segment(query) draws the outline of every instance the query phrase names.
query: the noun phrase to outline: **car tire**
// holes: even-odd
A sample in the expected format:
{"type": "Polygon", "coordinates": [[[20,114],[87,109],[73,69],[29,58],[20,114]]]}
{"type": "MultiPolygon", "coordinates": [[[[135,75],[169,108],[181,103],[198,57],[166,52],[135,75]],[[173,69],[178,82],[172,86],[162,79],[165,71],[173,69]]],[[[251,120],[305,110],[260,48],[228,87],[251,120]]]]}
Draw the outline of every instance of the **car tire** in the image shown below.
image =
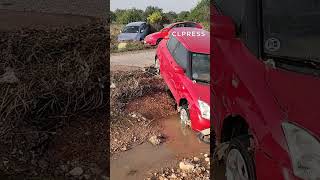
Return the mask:
{"type": "Polygon", "coordinates": [[[256,180],[254,160],[253,159],[253,153],[249,150],[250,144],[250,138],[247,136],[243,136],[239,137],[236,137],[231,140],[228,149],[227,149],[224,157],[220,161],[217,156],[213,157],[214,158],[213,167],[215,170],[213,174],[214,179],[225,180],[235,179],[234,178],[234,176],[242,177],[242,179],[247,180],[256,180]],[[232,168],[233,164],[235,166],[233,170],[232,168]],[[235,164],[232,163],[237,163],[235,164]]]}
{"type": "Polygon", "coordinates": [[[159,75],[160,73],[160,69],[159,60],[156,56],[155,61],[154,67],[155,69],[156,75],[159,75]]]}
{"type": "Polygon", "coordinates": [[[189,131],[189,126],[191,126],[191,122],[190,117],[188,106],[187,104],[180,106],[180,116],[181,130],[183,135],[188,135],[190,130],[189,131]]]}

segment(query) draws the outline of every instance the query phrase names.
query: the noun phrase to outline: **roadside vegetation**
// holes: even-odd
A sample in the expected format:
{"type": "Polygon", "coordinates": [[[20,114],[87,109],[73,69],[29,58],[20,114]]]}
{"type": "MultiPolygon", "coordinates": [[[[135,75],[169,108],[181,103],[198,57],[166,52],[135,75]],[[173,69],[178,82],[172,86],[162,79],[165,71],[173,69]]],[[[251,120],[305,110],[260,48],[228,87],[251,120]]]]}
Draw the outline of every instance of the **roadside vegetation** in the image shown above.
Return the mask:
{"type": "Polygon", "coordinates": [[[144,49],[153,48],[140,42],[127,42],[124,44],[119,44],[117,41],[117,37],[120,33],[120,30],[127,24],[131,22],[140,21],[145,21],[149,23],[153,32],[161,30],[165,25],[176,22],[183,21],[192,21],[200,23],[209,31],[210,25],[210,20],[209,16],[210,8],[210,0],[201,0],[194,8],[189,11],[182,11],[178,13],[172,11],[168,12],[164,12],[161,8],[153,6],[149,6],[144,10],[134,8],[130,9],[119,9],[110,12],[111,21],[110,32],[111,30],[110,36],[111,40],[110,43],[111,53],[136,50],[140,50],[144,49]]]}

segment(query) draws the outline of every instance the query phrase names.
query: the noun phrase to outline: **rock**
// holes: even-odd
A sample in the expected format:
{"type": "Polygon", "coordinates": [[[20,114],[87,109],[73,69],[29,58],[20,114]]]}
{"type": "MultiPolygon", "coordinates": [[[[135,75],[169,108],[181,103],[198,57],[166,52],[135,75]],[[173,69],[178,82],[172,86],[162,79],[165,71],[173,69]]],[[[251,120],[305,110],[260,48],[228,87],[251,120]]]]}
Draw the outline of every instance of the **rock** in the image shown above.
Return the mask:
{"type": "Polygon", "coordinates": [[[40,168],[45,169],[48,167],[48,162],[44,160],[39,160],[38,164],[40,168]]]}
{"type": "Polygon", "coordinates": [[[176,179],[177,177],[174,173],[170,175],[169,178],[170,179],[176,179]]]}
{"type": "Polygon", "coordinates": [[[208,156],[208,154],[204,154],[204,157],[207,158],[208,156]]]}
{"type": "Polygon", "coordinates": [[[198,162],[200,159],[198,157],[194,157],[193,160],[194,162],[198,162]]]}
{"type": "Polygon", "coordinates": [[[90,175],[86,174],[83,175],[84,179],[89,180],[90,179],[90,175]]]}
{"type": "Polygon", "coordinates": [[[61,165],[59,166],[60,168],[63,172],[67,172],[68,170],[68,166],[66,165],[61,165]]]}
{"type": "Polygon", "coordinates": [[[181,177],[187,177],[187,175],[184,171],[181,175],[183,176],[181,177]]]}
{"type": "Polygon", "coordinates": [[[191,171],[195,168],[194,164],[193,164],[189,162],[183,161],[179,163],[179,166],[181,170],[186,171],[191,171]]]}
{"type": "Polygon", "coordinates": [[[79,176],[83,173],[83,169],[80,167],[76,167],[72,169],[69,173],[70,175],[75,176],[79,176]]]}
{"type": "Polygon", "coordinates": [[[134,112],[131,116],[134,118],[138,117],[137,116],[134,112]]]}
{"type": "Polygon", "coordinates": [[[112,89],[116,88],[116,87],[115,83],[111,83],[110,88],[112,89]]]}
{"type": "Polygon", "coordinates": [[[122,151],[127,151],[127,147],[125,146],[119,149],[122,151]]]}
{"type": "Polygon", "coordinates": [[[206,157],[205,160],[207,162],[211,161],[210,160],[210,158],[206,157]]]}
{"type": "Polygon", "coordinates": [[[101,179],[104,180],[110,180],[110,178],[106,176],[102,175],[104,176],[101,176],[101,179]]]}
{"type": "Polygon", "coordinates": [[[152,136],[149,138],[149,142],[154,145],[160,145],[161,143],[161,139],[157,136],[152,136]]]}

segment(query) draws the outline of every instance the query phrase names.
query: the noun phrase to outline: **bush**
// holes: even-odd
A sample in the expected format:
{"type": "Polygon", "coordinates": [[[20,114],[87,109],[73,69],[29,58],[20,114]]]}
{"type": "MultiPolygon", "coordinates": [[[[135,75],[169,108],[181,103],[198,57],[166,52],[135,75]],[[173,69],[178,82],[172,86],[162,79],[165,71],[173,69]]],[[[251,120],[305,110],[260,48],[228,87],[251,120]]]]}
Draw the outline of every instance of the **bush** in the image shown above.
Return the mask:
{"type": "Polygon", "coordinates": [[[152,24],[161,23],[161,22],[163,18],[161,12],[157,11],[153,13],[147,18],[148,22],[152,24]]]}
{"type": "Polygon", "coordinates": [[[116,22],[122,24],[127,24],[131,22],[139,21],[143,21],[144,20],[143,16],[143,12],[144,11],[140,10],[133,8],[134,9],[130,9],[123,12],[119,13],[116,19],[116,22]]]}

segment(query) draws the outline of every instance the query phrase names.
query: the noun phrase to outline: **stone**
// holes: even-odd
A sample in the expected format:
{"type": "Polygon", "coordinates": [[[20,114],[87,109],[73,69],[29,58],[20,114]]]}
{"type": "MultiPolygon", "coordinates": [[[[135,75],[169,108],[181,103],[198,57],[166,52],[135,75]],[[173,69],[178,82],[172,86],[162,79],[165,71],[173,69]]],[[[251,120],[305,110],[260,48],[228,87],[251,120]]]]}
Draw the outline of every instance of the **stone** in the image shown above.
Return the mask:
{"type": "Polygon", "coordinates": [[[210,158],[206,157],[205,160],[207,162],[211,161],[210,160],[210,158]]]}
{"type": "Polygon", "coordinates": [[[68,173],[73,176],[78,176],[82,175],[83,171],[84,170],[80,167],[76,167],[72,169],[72,170],[68,173]]]}
{"type": "Polygon", "coordinates": [[[198,157],[194,157],[193,160],[194,162],[198,162],[200,159],[198,157]]]}
{"type": "Polygon", "coordinates": [[[183,161],[179,163],[179,168],[184,171],[191,171],[195,168],[194,164],[190,163],[190,162],[183,161]]]}
{"type": "Polygon", "coordinates": [[[161,139],[157,136],[152,136],[149,138],[149,142],[154,145],[160,145],[161,143],[161,139]]]}
{"type": "Polygon", "coordinates": [[[66,165],[60,165],[60,168],[63,172],[67,172],[68,170],[68,166],[66,165]]]}
{"type": "Polygon", "coordinates": [[[111,83],[110,88],[112,89],[116,88],[116,87],[115,83],[111,83]]]}

